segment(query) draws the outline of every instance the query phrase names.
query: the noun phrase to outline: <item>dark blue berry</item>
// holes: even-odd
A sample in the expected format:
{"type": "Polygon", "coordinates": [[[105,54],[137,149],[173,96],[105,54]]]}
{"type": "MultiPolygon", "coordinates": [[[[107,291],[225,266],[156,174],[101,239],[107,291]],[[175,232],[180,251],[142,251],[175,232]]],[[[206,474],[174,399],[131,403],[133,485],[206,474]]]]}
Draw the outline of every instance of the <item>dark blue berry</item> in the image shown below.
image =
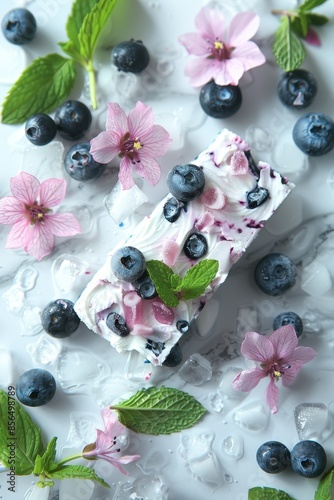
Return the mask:
{"type": "Polygon", "coordinates": [[[119,314],[115,312],[110,312],[112,313],[109,313],[106,320],[106,324],[108,328],[121,337],[125,337],[129,334],[129,330],[128,326],[127,326],[124,318],[119,314]]]}
{"type": "Polygon", "coordinates": [[[327,153],[333,149],[334,145],[334,122],[330,117],[325,115],[322,113],[309,113],[302,116],[296,123],[293,129],[293,139],[301,151],[310,156],[319,156],[327,153]]]}
{"type": "Polygon", "coordinates": [[[198,233],[194,233],[189,235],[186,240],[184,245],[183,250],[187,257],[191,259],[198,259],[202,257],[207,253],[208,247],[207,240],[202,234],[198,233]]]}
{"type": "Polygon", "coordinates": [[[313,75],[309,71],[302,69],[297,69],[283,74],[278,83],[278,95],[282,103],[289,107],[292,107],[298,109],[302,109],[308,107],[313,101],[317,92],[317,83],[313,75]]]}
{"type": "Polygon", "coordinates": [[[72,335],[78,328],[80,323],[80,319],[75,311],[73,302],[67,299],[56,299],[58,300],[51,301],[44,309],[42,313],[41,320],[43,328],[50,336],[57,338],[66,338],[72,335]]]}
{"type": "Polygon", "coordinates": [[[27,371],[20,376],[16,385],[16,392],[18,400],[23,404],[28,406],[35,407],[41,406],[46,404],[54,397],[56,390],[56,383],[52,374],[44,369],[39,369],[35,368],[27,371]]]}
{"type": "Polygon", "coordinates": [[[145,346],[148,350],[152,351],[153,354],[158,357],[165,348],[165,343],[163,342],[158,341],[154,341],[150,339],[148,339],[146,344],[145,346]]]}
{"type": "Polygon", "coordinates": [[[119,279],[123,281],[130,282],[134,282],[140,278],[143,274],[146,269],[146,264],[144,256],[141,251],[134,247],[130,246],[126,246],[117,250],[113,255],[111,259],[111,268],[114,275],[119,279]]]}
{"type": "Polygon", "coordinates": [[[163,362],[163,366],[172,367],[174,367],[180,364],[182,360],[182,352],[180,347],[178,343],[177,343],[171,348],[170,352],[163,362]]]}
{"type": "Polygon", "coordinates": [[[298,337],[300,337],[303,331],[303,324],[301,319],[295,312],[290,311],[281,313],[277,316],[276,316],[273,322],[273,329],[276,330],[286,325],[292,325],[294,328],[298,337]]]}
{"type": "Polygon", "coordinates": [[[176,198],[172,197],[166,202],[163,208],[163,213],[166,220],[172,223],[176,221],[179,217],[181,213],[181,208],[182,208],[180,203],[176,198]]]}
{"type": "Polygon", "coordinates": [[[230,85],[222,86],[218,85],[212,80],[203,86],[200,92],[200,105],[206,114],[214,118],[227,118],[235,114],[240,108],[242,101],[242,95],[239,87],[230,85]]]}
{"type": "Polygon", "coordinates": [[[113,63],[119,71],[134,73],[139,73],[145,69],[148,66],[150,58],[149,53],[147,49],[141,41],[129,40],[131,41],[125,41],[118,44],[113,48],[112,53],[112,59],[113,63]]]}
{"type": "Polygon", "coordinates": [[[28,10],[24,8],[17,8],[8,12],[5,16],[2,21],[2,31],[6,39],[11,43],[17,45],[23,45],[30,42],[35,36],[37,27],[35,18],[32,13],[28,10]]]}
{"type": "Polygon", "coordinates": [[[279,253],[273,253],[267,255],[260,260],[256,266],[254,274],[255,282],[264,293],[273,296],[277,296],[282,294],[291,288],[295,284],[297,271],[296,267],[290,259],[286,255],[279,253]]]}
{"type": "Polygon", "coordinates": [[[178,320],[176,324],[176,328],[183,334],[187,332],[189,329],[189,322],[185,320],[178,320]]]}
{"type": "Polygon", "coordinates": [[[269,197],[269,193],[268,189],[258,186],[254,189],[254,190],[247,193],[247,204],[248,208],[252,209],[256,208],[265,202],[269,197]]]}
{"type": "Polygon", "coordinates": [[[301,441],[295,445],[291,452],[291,464],[293,471],[302,476],[309,478],[313,478],[317,477],[323,473],[327,464],[327,458],[325,450],[318,442],[309,440],[301,441]]]}
{"type": "Polygon", "coordinates": [[[262,470],[268,473],[272,474],[276,474],[282,472],[290,463],[290,453],[288,449],[285,445],[280,442],[276,441],[268,441],[260,446],[257,451],[256,455],[256,459],[259,466],[262,470]]]}
{"type": "Polygon", "coordinates": [[[65,171],[75,180],[84,182],[99,178],[103,173],[107,165],[96,162],[93,158],[90,152],[90,142],[85,143],[77,144],[69,150],[65,158],[65,171]]]}
{"type": "Polygon", "coordinates": [[[180,165],[176,165],[169,173],[167,179],[167,185],[172,195],[178,200],[184,202],[192,201],[197,198],[203,193],[205,184],[205,179],[203,171],[200,167],[192,164],[184,164],[180,165]]]}
{"type": "Polygon", "coordinates": [[[91,125],[92,117],[90,110],[84,103],[74,100],[68,100],[59,107],[56,110],[54,119],[57,126],[58,134],[63,138],[67,140],[78,140],[82,138],[91,125]]]}
{"type": "Polygon", "coordinates": [[[157,292],[154,284],[149,275],[147,271],[145,271],[138,279],[133,282],[132,283],[133,286],[138,295],[143,299],[152,299],[157,296],[157,292]]]}
{"type": "Polygon", "coordinates": [[[37,146],[41,146],[45,145],[49,143],[53,140],[56,135],[57,131],[56,125],[54,121],[48,114],[41,113],[30,116],[25,125],[25,134],[28,140],[33,144],[37,146]]]}

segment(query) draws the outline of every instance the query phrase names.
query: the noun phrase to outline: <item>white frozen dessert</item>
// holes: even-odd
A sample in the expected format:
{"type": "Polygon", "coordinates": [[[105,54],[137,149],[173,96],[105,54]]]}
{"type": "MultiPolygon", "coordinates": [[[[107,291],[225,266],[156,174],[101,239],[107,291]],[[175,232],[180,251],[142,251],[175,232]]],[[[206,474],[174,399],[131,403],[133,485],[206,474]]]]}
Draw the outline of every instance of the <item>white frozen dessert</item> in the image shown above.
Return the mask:
{"type": "Polygon", "coordinates": [[[231,131],[224,129],[208,148],[189,164],[174,166],[169,175],[167,181],[170,192],[156,207],[150,216],[144,218],[126,242],[122,242],[108,254],[105,264],[95,275],[76,302],[75,310],[87,327],[103,337],[119,352],[136,350],[155,365],[161,365],[166,359],[171,350],[187,330],[190,322],[196,318],[219,285],[225,281],[231,267],[241,256],[294,186],[264,162],[255,163],[250,154],[248,144],[231,131]],[[168,265],[176,275],[184,277],[188,269],[205,259],[218,260],[218,270],[215,277],[198,297],[187,300],[180,299],[175,307],[168,306],[154,293],[155,289],[146,271],[146,263],[151,260],[160,261],[168,265]]]}

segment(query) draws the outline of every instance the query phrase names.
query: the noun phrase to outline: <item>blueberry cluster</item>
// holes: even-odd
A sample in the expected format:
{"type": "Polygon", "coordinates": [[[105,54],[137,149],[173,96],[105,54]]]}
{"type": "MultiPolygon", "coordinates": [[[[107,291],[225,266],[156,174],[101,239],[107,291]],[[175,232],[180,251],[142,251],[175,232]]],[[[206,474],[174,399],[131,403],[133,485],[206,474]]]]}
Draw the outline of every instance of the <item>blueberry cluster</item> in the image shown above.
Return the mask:
{"type": "Polygon", "coordinates": [[[318,442],[310,440],[304,440],[297,443],[290,452],[286,446],[282,443],[277,441],[269,441],[261,445],[256,452],[256,459],[259,466],[262,470],[270,474],[276,474],[282,472],[290,465],[293,471],[302,476],[308,478],[313,478],[317,477],[323,473],[327,464],[327,456],[325,450],[318,442]]]}

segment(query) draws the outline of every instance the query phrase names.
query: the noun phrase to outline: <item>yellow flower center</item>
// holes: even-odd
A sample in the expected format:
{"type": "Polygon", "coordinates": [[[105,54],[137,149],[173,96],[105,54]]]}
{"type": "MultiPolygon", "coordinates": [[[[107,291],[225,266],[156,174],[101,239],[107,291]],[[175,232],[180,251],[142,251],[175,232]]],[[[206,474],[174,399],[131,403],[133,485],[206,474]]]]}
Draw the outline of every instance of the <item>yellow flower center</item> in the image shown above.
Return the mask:
{"type": "Polygon", "coordinates": [[[137,150],[141,149],[142,147],[142,146],[139,140],[136,139],[133,144],[133,148],[137,150]]]}
{"type": "Polygon", "coordinates": [[[216,50],[223,49],[224,45],[221,41],[215,41],[214,44],[214,46],[216,50]]]}
{"type": "Polygon", "coordinates": [[[279,378],[283,375],[282,374],[280,371],[274,370],[273,374],[275,378],[279,378]]]}

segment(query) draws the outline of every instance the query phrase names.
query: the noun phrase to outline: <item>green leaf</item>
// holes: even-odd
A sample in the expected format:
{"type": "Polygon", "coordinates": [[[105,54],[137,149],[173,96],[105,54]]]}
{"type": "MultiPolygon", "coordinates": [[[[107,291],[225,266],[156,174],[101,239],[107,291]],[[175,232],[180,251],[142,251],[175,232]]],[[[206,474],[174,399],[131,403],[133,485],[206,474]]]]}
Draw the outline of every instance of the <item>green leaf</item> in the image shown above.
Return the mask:
{"type": "Polygon", "coordinates": [[[321,26],[325,24],[331,20],[327,17],[327,16],[314,13],[307,13],[306,15],[308,19],[309,24],[316,26],[321,26]]]}
{"type": "Polygon", "coordinates": [[[110,407],[118,412],[119,419],[122,424],[136,432],[147,434],[168,434],[176,432],[192,427],[202,416],[206,411],[203,406],[190,395],[179,390],[170,388],[160,387],[162,388],[152,387],[139,391],[132,397],[118,405],[114,405],[110,407]]]}
{"type": "Polygon", "coordinates": [[[308,31],[309,23],[308,24],[308,19],[306,15],[302,15],[301,17],[295,17],[291,19],[291,28],[293,32],[297,35],[302,38],[305,38],[308,31]]]}
{"type": "Polygon", "coordinates": [[[92,60],[98,39],[115,5],[117,0],[99,0],[85,17],[78,34],[78,39],[80,47],[80,51],[83,58],[88,62],[92,60]]]}
{"type": "Polygon", "coordinates": [[[218,271],[219,264],[217,260],[209,259],[205,259],[194,266],[188,270],[185,276],[182,281],[182,289],[181,294],[183,299],[186,300],[192,299],[198,297],[204,293],[206,288],[213,280],[215,278],[218,271]]]}
{"type": "Polygon", "coordinates": [[[253,487],[255,488],[251,488],[248,492],[248,500],[296,500],[283,491],[272,488],[266,487],[253,487]]]}
{"type": "Polygon", "coordinates": [[[58,479],[58,480],[71,478],[82,479],[87,479],[95,481],[105,487],[110,488],[110,486],[101,478],[97,475],[93,469],[82,465],[64,465],[55,470],[48,473],[48,477],[54,479],[58,479]]]}
{"type": "Polygon", "coordinates": [[[86,63],[82,58],[81,54],[80,53],[80,49],[76,47],[72,41],[68,41],[66,42],[59,42],[58,44],[63,51],[70,57],[74,59],[78,62],[83,65],[86,63]]]}
{"type": "Polygon", "coordinates": [[[332,498],[332,493],[331,489],[333,480],[334,471],[334,467],[333,467],[320,479],[318,487],[315,493],[314,500],[331,500],[332,498]]]}
{"type": "Polygon", "coordinates": [[[35,460],[37,456],[43,454],[43,447],[40,430],[34,423],[29,415],[21,406],[18,402],[17,402],[5,392],[0,389],[0,461],[7,467],[15,466],[15,473],[18,475],[27,475],[33,473],[35,460]]]}
{"type": "Polygon", "coordinates": [[[160,299],[169,307],[176,307],[179,303],[178,297],[174,294],[171,283],[172,279],[175,281],[176,278],[172,278],[174,274],[172,270],[168,266],[162,262],[157,260],[151,260],[146,262],[146,267],[151,279],[153,281],[160,299]]]}
{"type": "Polygon", "coordinates": [[[305,0],[305,2],[299,6],[298,11],[299,12],[304,12],[309,11],[325,3],[328,0],[305,0]]]}
{"type": "Polygon", "coordinates": [[[67,20],[66,27],[67,34],[69,39],[78,50],[80,53],[80,45],[78,37],[78,34],[83,23],[84,19],[88,13],[92,10],[95,5],[99,0],[75,0],[72,5],[71,12],[67,20]]]}
{"type": "Polygon", "coordinates": [[[178,292],[181,290],[182,286],[182,277],[177,274],[172,274],[170,278],[170,285],[173,292],[178,292]]]}
{"type": "Polygon", "coordinates": [[[38,455],[36,458],[35,465],[33,473],[36,475],[40,475],[42,473],[46,473],[51,470],[54,465],[55,465],[56,449],[57,437],[53,437],[47,446],[46,450],[42,456],[38,455]]]}
{"type": "Polygon", "coordinates": [[[55,53],[34,60],[30,66],[26,68],[19,78],[10,90],[5,99],[2,110],[2,122],[8,124],[16,124],[24,122],[33,114],[42,112],[47,113],[53,110],[66,99],[73,85],[75,77],[75,72],[74,61],[63,57],[55,53]]]}
{"type": "Polygon", "coordinates": [[[305,48],[297,36],[292,32],[289,16],[282,16],[280,25],[275,34],[275,38],[273,46],[273,51],[277,64],[285,71],[291,71],[298,68],[302,63],[306,55],[305,48]]]}

